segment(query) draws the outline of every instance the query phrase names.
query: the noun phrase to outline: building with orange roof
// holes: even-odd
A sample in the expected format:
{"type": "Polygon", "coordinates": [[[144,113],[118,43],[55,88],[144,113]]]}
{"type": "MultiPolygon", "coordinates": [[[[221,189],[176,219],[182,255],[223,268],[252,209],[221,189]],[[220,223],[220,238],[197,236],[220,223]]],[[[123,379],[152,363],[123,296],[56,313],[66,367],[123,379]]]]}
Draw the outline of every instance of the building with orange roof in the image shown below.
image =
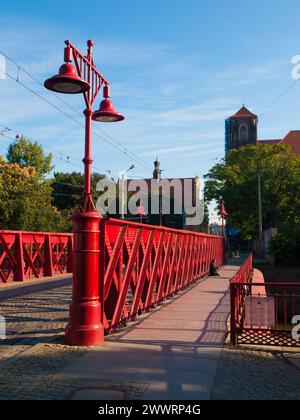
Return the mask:
{"type": "Polygon", "coordinates": [[[259,144],[263,144],[272,145],[279,144],[283,145],[290,146],[292,150],[296,155],[300,156],[300,130],[291,130],[283,139],[271,140],[262,140],[258,141],[259,144]]]}
{"type": "Polygon", "coordinates": [[[225,147],[226,153],[230,150],[239,148],[245,146],[264,144],[265,145],[273,145],[280,144],[290,146],[292,150],[295,154],[300,156],[300,130],[292,130],[282,139],[274,139],[258,140],[258,117],[244,106],[242,108],[226,120],[225,137],[225,147]]]}

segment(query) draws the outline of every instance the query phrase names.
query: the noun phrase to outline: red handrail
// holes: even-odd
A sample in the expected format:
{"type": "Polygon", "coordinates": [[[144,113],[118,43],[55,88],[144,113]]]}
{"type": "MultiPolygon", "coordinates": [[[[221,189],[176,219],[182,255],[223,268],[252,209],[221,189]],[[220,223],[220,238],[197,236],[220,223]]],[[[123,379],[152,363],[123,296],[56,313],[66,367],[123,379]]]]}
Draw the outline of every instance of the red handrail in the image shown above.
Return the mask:
{"type": "Polygon", "coordinates": [[[231,283],[244,283],[248,282],[252,274],[253,270],[253,254],[251,253],[239,270],[235,276],[231,279],[231,283]]]}
{"type": "Polygon", "coordinates": [[[178,230],[113,219],[102,219],[101,224],[102,246],[101,245],[102,265],[103,269],[101,274],[104,286],[103,298],[104,316],[103,323],[107,332],[117,329],[128,320],[135,319],[137,315],[149,310],[160,302],[178,293],[209,272],[209,268],[212,258],[216,259],[218,266],[223,263],[224,238],[190,231],[178,230]]]}
{"type": "Polygon", "coordinates": [[[237,293],[237,287],[245,287],[250,280],[253,272],[253,254],[251,253],[245,262],[241,267],[235,276],[231,279],[230,286],[230,294],[231,310],[230,325],[231,343],[235,345],[237,342],[237,338],[236,329],[243,312],[244,306],[244,294],[240,293],[237,293]]]}
{"type": "Polygon", "coordinates": [[[33,277],[37,278],[45,276],[52,276],[55,274],[62,274],[68,272],[72,273],[72,264],[73,234],[60,233],[17,231],[12,231],[2,230],[0,233],[0,283],[6,283],[13,281],[23,282],[27,278],[33,277]]]}

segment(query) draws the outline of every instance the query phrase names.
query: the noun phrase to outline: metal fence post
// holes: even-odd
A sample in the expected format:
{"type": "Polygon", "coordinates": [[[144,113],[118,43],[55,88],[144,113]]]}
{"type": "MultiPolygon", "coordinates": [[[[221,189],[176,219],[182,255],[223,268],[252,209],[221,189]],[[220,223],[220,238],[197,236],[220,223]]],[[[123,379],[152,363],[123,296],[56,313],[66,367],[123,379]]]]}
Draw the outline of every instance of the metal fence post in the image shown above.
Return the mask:
{"type": "Polygon", "coordinates": [[[235,317],[236,313],[236,288],[235,284],[231,282],[230,287],[230,305],[231,309],[230,326],[231,345],[235,345],[237,344],[236,325],[236,321],[235,317]]]}
{"type": "Polygon", "coordinates": [[[15,234],[15,255],[16,265],[14,268],[14,281],[17,281],[24,282],[25,278],[25,267],[24,263],[23,246],[22,233],[20,232],[15,234]]]}
{"type": "Polygon", "coordinates": [[[45,236],[44,243],[44,276],[47,277],[52,277],[53,275],[53,269],[52,252],[50,236],[50,234],[46,234],[45,236]]]}
{"type": "Polygon", "coordinates": [[[73,271],[73,237],[71,236],[68,237],[67,252],[67,271],[68,273],[72,273],[73,271]]]}

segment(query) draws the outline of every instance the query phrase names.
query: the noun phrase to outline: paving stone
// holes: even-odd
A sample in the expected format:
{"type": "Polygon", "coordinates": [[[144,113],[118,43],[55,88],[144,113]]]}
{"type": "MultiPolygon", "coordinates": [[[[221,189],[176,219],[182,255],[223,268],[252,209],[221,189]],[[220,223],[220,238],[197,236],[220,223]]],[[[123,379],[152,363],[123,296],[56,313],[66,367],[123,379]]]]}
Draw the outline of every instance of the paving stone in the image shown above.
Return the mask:
{"type": "Polygon", "coordinates": [[[224,348],[221,357],[216,374],[212,396],[213,400],[300,400],[300,371],[288,363],[286,358],[282,356],[279,350],[262,351],[254,348],[253,349],[237,348],[236,349],[224,348]]]}

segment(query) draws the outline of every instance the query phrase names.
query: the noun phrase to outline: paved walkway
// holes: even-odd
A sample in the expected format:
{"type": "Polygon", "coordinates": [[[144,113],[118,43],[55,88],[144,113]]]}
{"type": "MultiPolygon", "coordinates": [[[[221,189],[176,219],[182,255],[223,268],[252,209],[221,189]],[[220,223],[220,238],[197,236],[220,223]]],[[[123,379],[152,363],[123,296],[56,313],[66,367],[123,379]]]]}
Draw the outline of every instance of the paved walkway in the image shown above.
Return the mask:
{"type": "MultiPolygon", "coordinates": [[[[229,296],[228,292],[229,280],[236,272],[239,267],[233,266],[227,266],[220,271],[221,277],[212,277],[204,280],[183,293],[178,297],[155,312],[147,316],[135,325],[124,330],[120,333],[107,339],[103,347],[94,348],[72,365],[59,373],[70,380],[81,378],[108,381],[112,378],[116,381],[125,381],[136,387],[140,384],[147,384],[147,389],[143,394],[142,398],[151,400],[160,399],[210,399],[218,364],[226,336],[227,322],[229,314],[229,296]]],[[[101,398],[102,390],[91,389],[76,393],[73,398],[101,398]]],[[[110,397],[109,393],[105,392],[105,398],[110,397]]]]}

